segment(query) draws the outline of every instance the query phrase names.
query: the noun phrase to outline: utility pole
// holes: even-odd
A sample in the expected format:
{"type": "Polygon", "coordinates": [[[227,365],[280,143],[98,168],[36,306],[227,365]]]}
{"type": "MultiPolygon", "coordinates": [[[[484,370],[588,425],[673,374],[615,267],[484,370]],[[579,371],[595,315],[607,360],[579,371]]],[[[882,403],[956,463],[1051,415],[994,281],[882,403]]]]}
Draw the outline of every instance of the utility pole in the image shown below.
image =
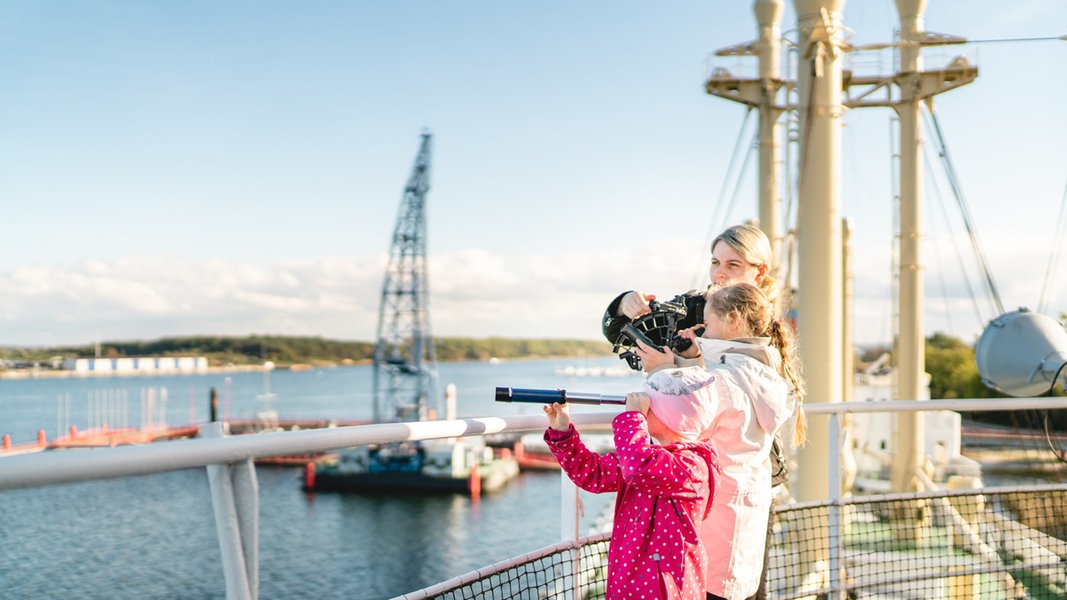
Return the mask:
{"type": "Polygon", "coordinates": [[[373,365],[374,422],[425,420],[434,412],[431,403],[437,401],[436,386],[436,358],[429,320],[427,275],[425,202],[429,186],[432,134],[426,131],[421,134],[420,147],[400,204],[381,296],[378,329],[373,365]]]}

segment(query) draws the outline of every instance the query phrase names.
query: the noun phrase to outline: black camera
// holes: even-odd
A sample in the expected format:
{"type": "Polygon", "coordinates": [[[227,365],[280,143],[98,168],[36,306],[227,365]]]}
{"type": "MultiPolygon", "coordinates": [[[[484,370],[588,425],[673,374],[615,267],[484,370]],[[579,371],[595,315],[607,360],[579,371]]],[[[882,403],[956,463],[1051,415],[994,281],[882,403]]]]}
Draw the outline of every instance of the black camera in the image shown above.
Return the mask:
{"type": "Polygon", "coordinates": [[[626,361],[631,368],[638,371],[642,370],[640,359],[634,351],[638,340],[654,349],[661,350],[666,346],[679,353],[691,347],[692,341],[677,335],[677,323],[687,316],[687,309],[683,296],[677,296],[670,301],[664,302],[649,300],[650,312],[640,316],[623,325],[613,343],[613,351],[626,361]]]}

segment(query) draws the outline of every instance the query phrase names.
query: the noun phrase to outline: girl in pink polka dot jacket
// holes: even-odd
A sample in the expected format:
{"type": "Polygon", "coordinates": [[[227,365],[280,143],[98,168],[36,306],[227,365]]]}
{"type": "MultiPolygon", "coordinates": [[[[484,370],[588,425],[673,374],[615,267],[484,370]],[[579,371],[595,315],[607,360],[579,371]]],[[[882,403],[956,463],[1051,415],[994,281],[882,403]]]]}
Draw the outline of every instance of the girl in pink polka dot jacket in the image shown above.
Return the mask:
{"type": "Polygon", "coordinates": [[[710,426],[713,416],[690,391],[707,384],[700,369],[684,369],[681,378],[691,377],[694,381],[680,381],[677,389],[665,393],[645,386],[644,392],[626,394],[626,410],[613,419],[615,452],[599,455],[586,447],[571,422],[566,404],[554,403],[543,408],[550,424],[543,437],[565,472],[579,488],[595,493],[616,492],[614,523],[608,554],[607,598],[705,600],[707,555],[699,537],[700,526],[709,511],[719,469],[716,453],[709,444],[696,441],[699,434],[710,426]],[[663,445],[655,445],[652,436],[663,445]]]}

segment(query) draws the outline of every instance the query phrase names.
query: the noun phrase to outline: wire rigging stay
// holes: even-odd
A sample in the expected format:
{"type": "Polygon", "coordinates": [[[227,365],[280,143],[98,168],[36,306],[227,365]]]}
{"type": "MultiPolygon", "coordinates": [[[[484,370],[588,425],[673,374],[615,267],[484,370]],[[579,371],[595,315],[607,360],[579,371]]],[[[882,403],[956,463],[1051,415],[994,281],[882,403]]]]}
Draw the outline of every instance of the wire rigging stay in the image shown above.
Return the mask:
{"type": "Polygon", "coordinates": [[[1062,252],[1063,243],[1067,232],[1067,183],[1065,183],[1063,194],[1061,198],[1061,204],[1054,235],[1052,248],[1046,270],[1038,307],[1038,312],[1045,312],[1048,307],[1047,303],[1052,284],[1055,278],[1053,274],[1057,272],[1056,267],[1062,252]]]}
{"type": "Polygon", "coordinates": [[[938,152],[943,164],[948,182],[958,205],[973,249],[981,270],[991,298],[995,306],[995,315],[999,315],[1005,312],[985,254],[980,245],[971,214],[960,182],[951,159],[938,118],[931,105],[923,103],[930,127],[935,136],[938,152]]]}

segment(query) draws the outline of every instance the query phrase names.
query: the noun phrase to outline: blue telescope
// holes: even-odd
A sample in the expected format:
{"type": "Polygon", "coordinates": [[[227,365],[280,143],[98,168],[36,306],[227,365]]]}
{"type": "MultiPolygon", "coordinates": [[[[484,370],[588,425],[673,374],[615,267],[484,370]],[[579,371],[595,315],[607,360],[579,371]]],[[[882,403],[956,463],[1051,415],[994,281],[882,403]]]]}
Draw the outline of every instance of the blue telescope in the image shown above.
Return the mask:
{"type": "Polygon", "coordinates": [[[593,394],[589,393],[569,392],[563,389],[536,389],[526,388],[496,387],[496,402],[509,402],[544,404],[551,404],[557,402],[561,404],[625,405],[626,400],[624,395],[593,394]]]}

